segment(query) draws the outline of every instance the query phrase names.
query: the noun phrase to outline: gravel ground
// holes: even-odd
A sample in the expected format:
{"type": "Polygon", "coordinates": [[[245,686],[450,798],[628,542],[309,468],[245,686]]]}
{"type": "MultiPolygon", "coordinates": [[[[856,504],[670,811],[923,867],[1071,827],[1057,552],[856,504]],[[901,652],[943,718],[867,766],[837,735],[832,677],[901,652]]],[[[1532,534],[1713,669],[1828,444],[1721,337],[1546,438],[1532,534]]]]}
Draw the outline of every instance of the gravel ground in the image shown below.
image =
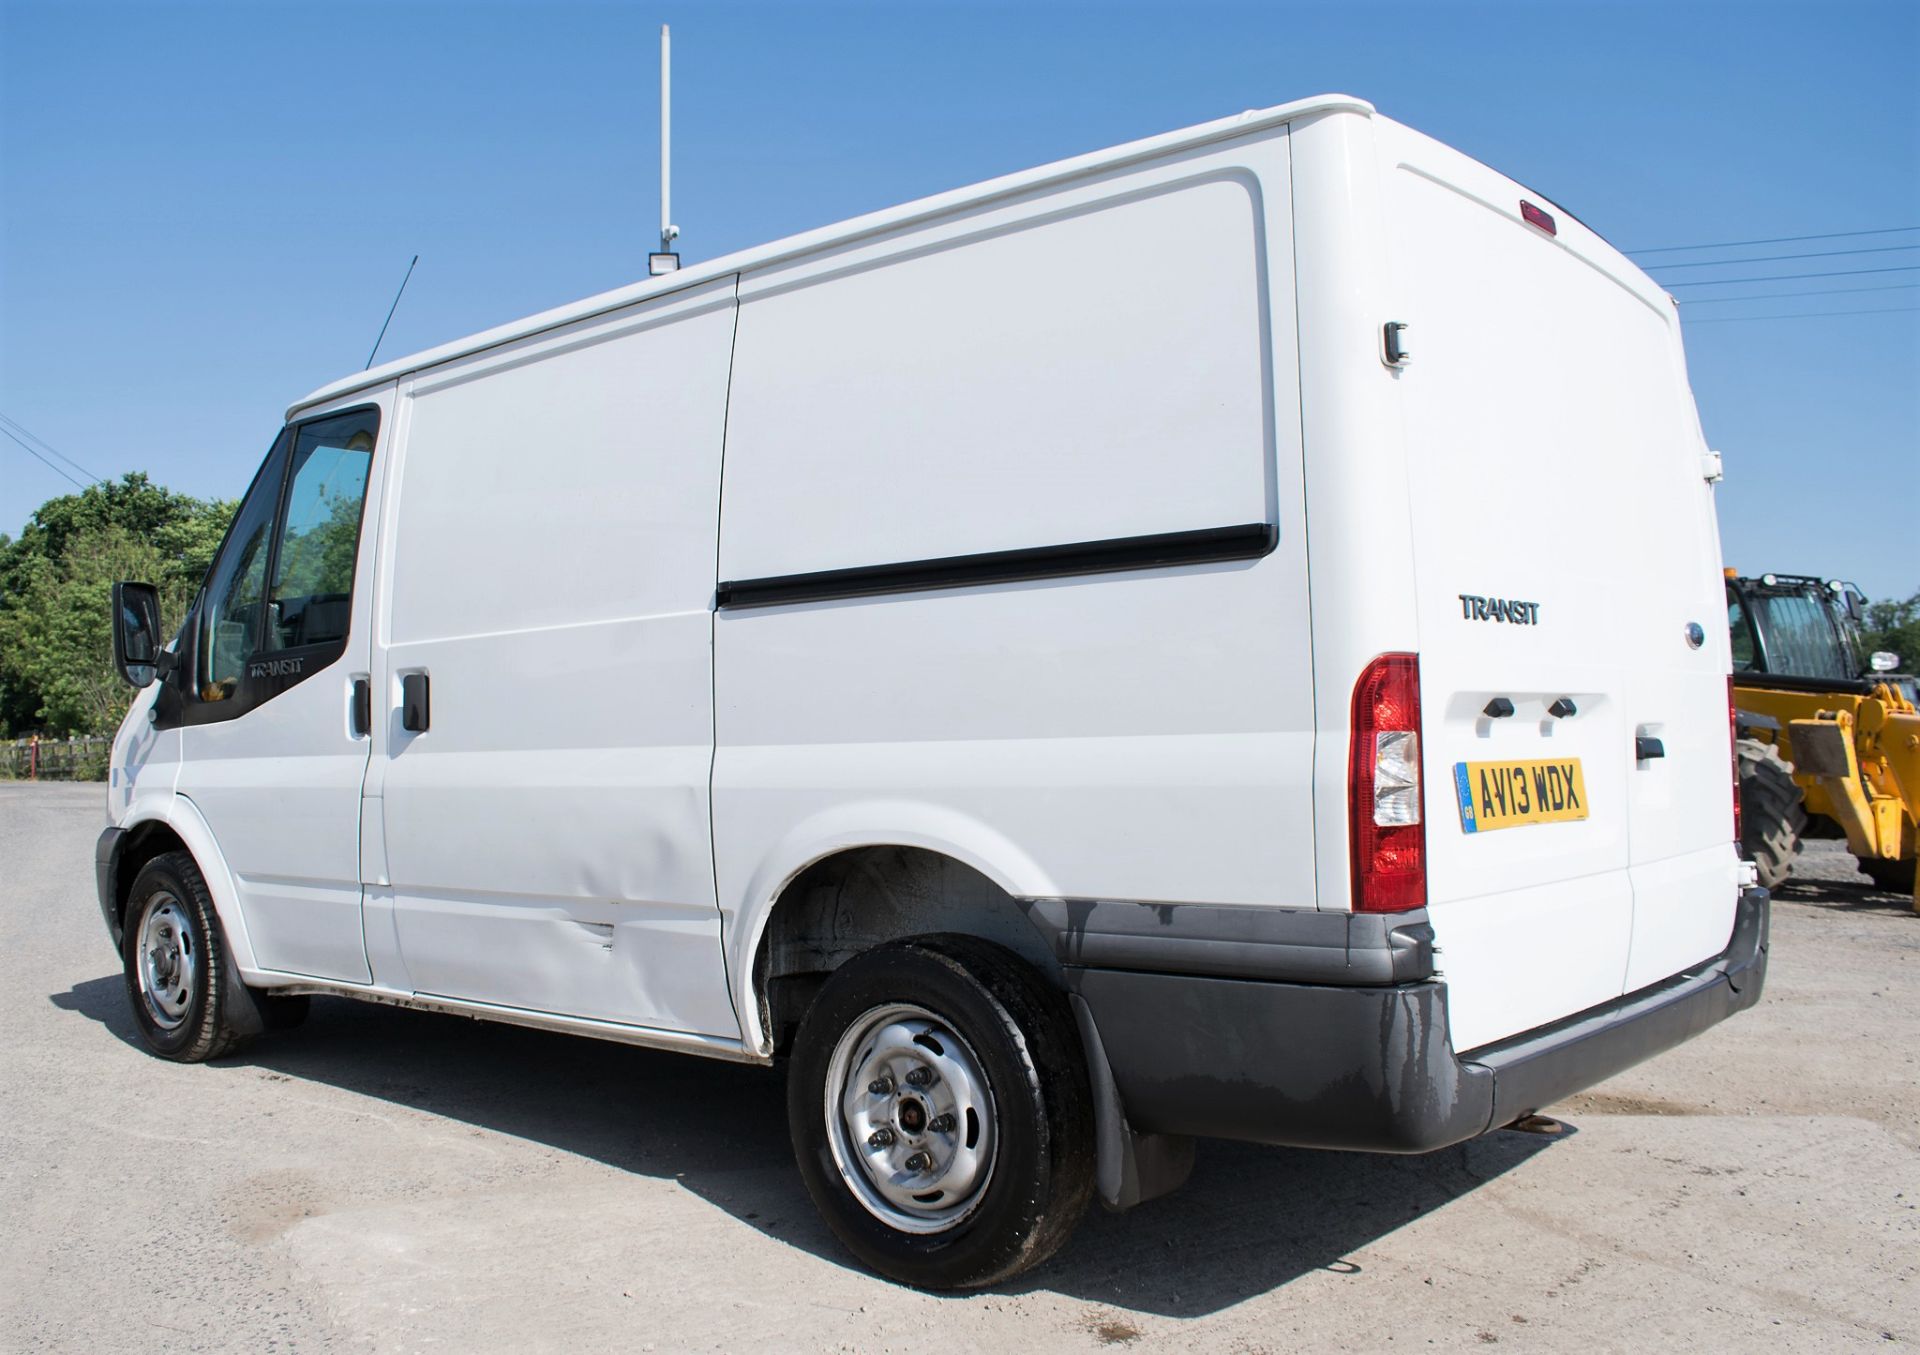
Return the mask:
{"type": "Polygon", "coordinates": [[[1385,1350],[1406,1348],[1823,1350],[1920,1344],[1920,923],[1901,898],[1874,892],[1845,854],[1814,843],[1776,906],[1770,984],[1761,1006],[1555,1110],[1572,1132],[1553,1138],[1506,1132],[1414,1160],[1206,1144],[1186,1189],[1122,1217],[1093,1212],[1061,1256],[1014,1285],[958,1299],[895,1288],[853,1267],[814,1216],[790,1160],[778,1073],[344,1001],[317,1001],[308,1025],[215,1066],[172,1066],[141,1053],[93,897],[91,847],[102,821],[100,787],[0,785],[0,948],[15,975],[0,991],[9,1039],[0,1053],[0,1347],[8,1350],[767,1351],[1385,1350]]]}

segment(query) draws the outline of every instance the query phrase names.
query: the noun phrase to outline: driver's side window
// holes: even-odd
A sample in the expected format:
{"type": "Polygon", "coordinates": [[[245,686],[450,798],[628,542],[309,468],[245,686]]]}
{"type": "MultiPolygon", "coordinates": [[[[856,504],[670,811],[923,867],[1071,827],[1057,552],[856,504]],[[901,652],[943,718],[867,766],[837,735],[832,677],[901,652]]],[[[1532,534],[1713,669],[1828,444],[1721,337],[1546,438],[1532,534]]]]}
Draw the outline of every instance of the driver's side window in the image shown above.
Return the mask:
{"type": "Polygon", "coordinates": [[[228,702],[247,688],[248,666],[266,651],[303,651],[307,659],[278,667],[271,687],[235,704],[242,709],[329,664],[345,649],[362,515],[378,427],[378,410],[365,408],[289,427],[281,433],[239,509],[206,584],[200,612],[194,693],[202,703],[228,702]]]}
{"type": "Polygon", "coordinates": [[[234,695],[251,654],[258,648],[272,530],[279,503],[292,430],[283,430],[243,501],[209,577],[200,615],[195,695],[205,702],[226,701],[234,695]]]}

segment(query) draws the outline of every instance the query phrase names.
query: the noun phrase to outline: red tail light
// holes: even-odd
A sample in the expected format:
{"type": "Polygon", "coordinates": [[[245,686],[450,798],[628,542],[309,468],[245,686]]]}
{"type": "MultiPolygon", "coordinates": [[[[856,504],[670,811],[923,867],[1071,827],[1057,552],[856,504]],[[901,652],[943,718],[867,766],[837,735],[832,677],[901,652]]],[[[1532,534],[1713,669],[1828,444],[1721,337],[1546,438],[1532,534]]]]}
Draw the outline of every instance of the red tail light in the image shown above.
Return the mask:
{"type": "Polygon", "coordinates": [[[1354,687],[1350,753],[1350,845],[1353,908],[1362,912],[1399,912],[1423,907],[1426,902],[1424,807],[1420,750],[1421,719],[1417,655],[1385,654],[1369,663],[1354,687]]]}
{"type": "Polygon", "coordinates": [[[1739,778],[1738,721],[1733,675],[1728,676],[1728,707],[1733,798],[1733,840],[1737,846],[1743,841],[1742,828],[1742,811],[1739,778]]]}

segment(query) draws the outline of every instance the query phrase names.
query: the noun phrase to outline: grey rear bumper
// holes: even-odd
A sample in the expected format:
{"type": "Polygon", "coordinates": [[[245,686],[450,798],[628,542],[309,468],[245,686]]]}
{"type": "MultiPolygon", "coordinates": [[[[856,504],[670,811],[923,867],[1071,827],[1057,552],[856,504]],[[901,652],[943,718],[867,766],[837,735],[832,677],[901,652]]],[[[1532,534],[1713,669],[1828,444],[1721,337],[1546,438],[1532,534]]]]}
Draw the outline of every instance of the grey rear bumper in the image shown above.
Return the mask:
{"type": "MultiPolygon", "coordinates": [[[[1505,1041],[1458,1054],[1452,1046],[1445,983],[1437,978],[1367,985],[1285,982],[1066,964],[1068,986],[1106,1069],[1093,1069],[1097,1100],[1105,1080],[1126,1123],[1110,1131],[1133,1136],[1210,1136],[1294,1146],[1414,1153],[1437,1149],[1503,1126],[1684,1041],[1759,1000],[1766,970],[1770,898],[1763,889],[1747,889],[1739,900],[1731,939],[1723,953],[1651,987],[1505,1041]]],[[[1132,1202],[1113,1190],[1117,1178],[1101,1183],[1111,1203],[1132,1202]]]]}

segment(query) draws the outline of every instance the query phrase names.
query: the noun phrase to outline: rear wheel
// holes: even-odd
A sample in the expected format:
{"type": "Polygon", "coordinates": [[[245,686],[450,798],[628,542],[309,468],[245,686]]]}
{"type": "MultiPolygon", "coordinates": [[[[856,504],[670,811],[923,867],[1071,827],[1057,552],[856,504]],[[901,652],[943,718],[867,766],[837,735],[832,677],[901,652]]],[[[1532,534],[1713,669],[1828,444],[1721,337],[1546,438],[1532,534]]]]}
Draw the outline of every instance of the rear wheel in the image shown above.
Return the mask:
{"type": "Polygon", "coordinates": [[[789,1072],[789,1121],[801,1174],[816,1206],[837,1236],[869,1267],[897,1281],[934,1289],[971,1288],[1000,1281],[1043,1262],[1064,1243],[1090,1201],[1093,1182],[1092,1110],[1086,1070],[1067,1000],[1013,953],[971,937],[941,935],[882,945],[846,963],[824,985],[800,1027],[789,1072]]]}
{"type": "Polygon", "coordinates": [[[1774,890],[1788,878],[1807,823],[1802,793],[1792,778],[1792,770],[1773,745],[1749,738],[1737,740],[1742,829],[1742,854],[1756,864],[1760,885],[1774,890]]]}

